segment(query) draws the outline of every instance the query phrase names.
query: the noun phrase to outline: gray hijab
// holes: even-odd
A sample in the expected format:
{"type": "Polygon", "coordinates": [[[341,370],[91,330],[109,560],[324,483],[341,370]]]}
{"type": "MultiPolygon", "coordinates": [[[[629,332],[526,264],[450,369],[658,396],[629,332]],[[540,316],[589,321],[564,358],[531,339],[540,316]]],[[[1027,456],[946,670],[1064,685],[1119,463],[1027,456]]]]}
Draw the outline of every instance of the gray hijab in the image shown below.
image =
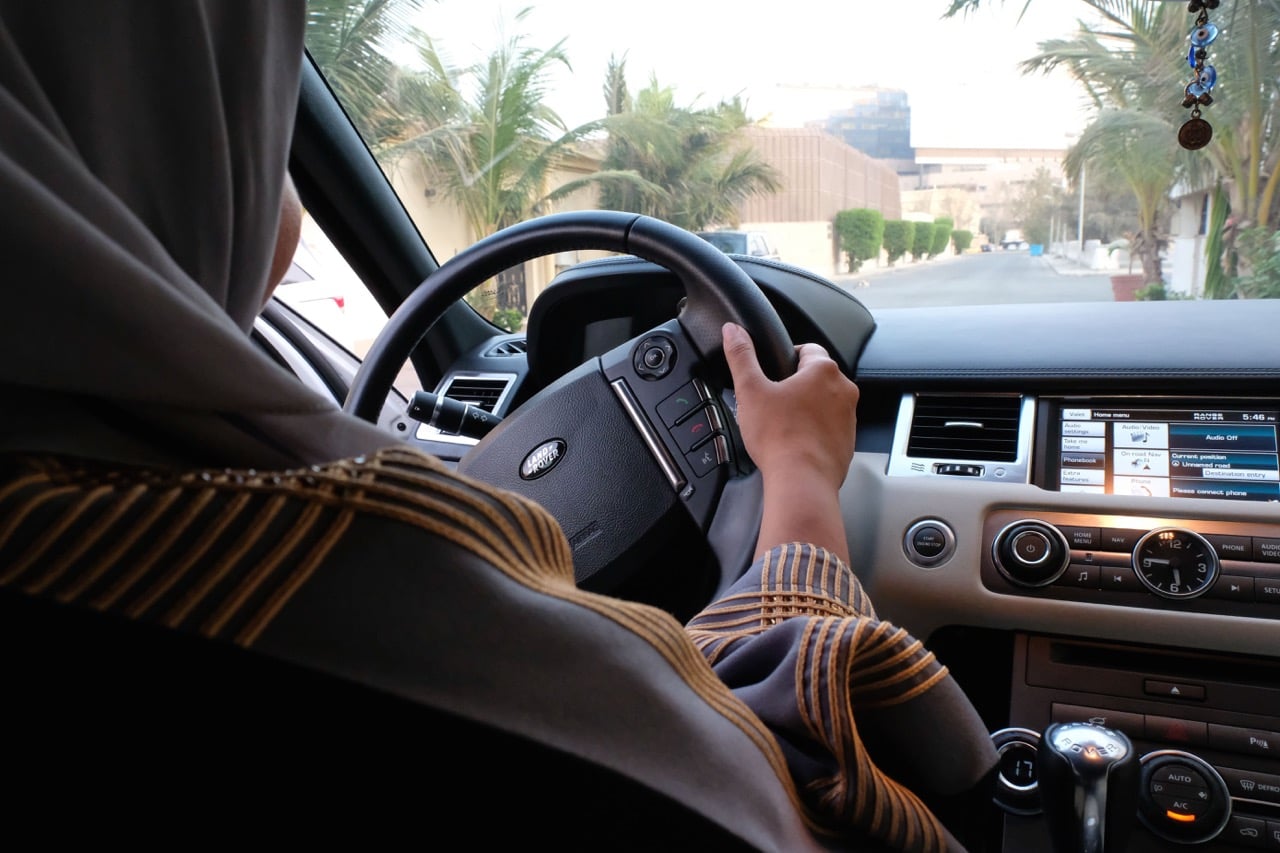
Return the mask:
{"type": "Polygon", "coordinates": [[[0,254],[4,300],[0,310],[0,451],[45,451],[129,463],[285,467],[326,461],[396,443],[396,438],[343,413],[330,401],[310,391],[253,345],[247,334],[263,302],[275,241],[298,93],[305,8],[304,0],[127,0],[44,3],[0,0],[0,254]]]}

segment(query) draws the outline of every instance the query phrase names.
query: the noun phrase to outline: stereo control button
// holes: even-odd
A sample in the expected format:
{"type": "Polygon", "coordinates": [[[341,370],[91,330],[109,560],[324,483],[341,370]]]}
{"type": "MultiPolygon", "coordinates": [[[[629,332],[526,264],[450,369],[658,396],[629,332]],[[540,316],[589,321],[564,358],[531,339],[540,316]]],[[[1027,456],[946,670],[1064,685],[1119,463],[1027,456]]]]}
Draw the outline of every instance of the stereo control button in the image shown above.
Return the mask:
{"type": "Polygon", "coordinates": [[[1224,575],[1219,577],[1207,594],[1211,598],[1236,601],[1254,601],[1254,577],[1228,576],[1224,575]]]}
{"type": "Polygon", "coordinates": [[[1071,548],[1076,549],[1096,550],[1100,549],[1100,528],[1089,527],[1063,526],[1059,528],[1067,540],[1071,548]]]}
{"type": "Polygon", "coordinates": [[[1099,549],[1107,551],[1130,552],[1146,532],[1142,530],[1101,528],[1100,533],[1100,540],[1099,549]]]}
{"type": "Polygon", "coordinates": [[[1096,565],[1075,563],[1071,563],[1063,574],[1055,581],[1055,585],[1092,589],[1098,589],[1100,585],[1100,567],[1096,565]]]}
{"type": "Polygon", "coordinates": [[[1215,534],[1205,534],[1205,538],[1214,548],[1220,558],[1235,560],[1251,560],[1253,556],[1253,543],[1250,537],[1231,536],[1215,534]]]}
{"type": "Polygon", "coordinates": [[[1253,538],[1253,559],[1261,562],[1280,563],[1280,539],[1253,538]]]}
{"type": "Polygon", "coordinates": [[[998,570],[1011,582],[1025,587],[1043,587],[1055,582],[1067,568],[1071,553],[1064,535],[1056,527],[1037,520],[1026,519],[1009,525],[999,532],[992,545],[992,558],[998,570]]]}
{"type": "Polygon", "coordinates": [[[1125,567],[1101,567],[1101,585],[1104,590],[1123,592],[1138,592],[1145,591],[1145,587],[1131,568],[1125,567]]]}

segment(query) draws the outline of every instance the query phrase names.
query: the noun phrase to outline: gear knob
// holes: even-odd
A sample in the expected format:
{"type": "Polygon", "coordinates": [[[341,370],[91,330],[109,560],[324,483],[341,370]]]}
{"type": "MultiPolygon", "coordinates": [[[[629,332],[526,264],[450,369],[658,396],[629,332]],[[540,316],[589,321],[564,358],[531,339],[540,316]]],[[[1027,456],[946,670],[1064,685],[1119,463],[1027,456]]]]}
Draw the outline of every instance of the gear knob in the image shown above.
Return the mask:
{"type": "Polygon", "coordinates": [[[1037,772],[1043,810],[1055,853],[1123,853],[1137,814],[1140,763],[1130,740],[1121,732],[1091,723],[1053,723],[1044,730],[1037,756],[1037,772]]]}

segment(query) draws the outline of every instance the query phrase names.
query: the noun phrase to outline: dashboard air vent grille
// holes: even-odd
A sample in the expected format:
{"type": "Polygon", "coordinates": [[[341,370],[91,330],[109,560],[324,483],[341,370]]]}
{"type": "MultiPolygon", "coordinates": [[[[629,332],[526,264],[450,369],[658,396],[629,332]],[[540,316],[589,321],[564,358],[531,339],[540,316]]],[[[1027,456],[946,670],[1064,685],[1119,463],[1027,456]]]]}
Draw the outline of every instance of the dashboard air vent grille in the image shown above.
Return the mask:
{"type": "Polygon", "coordinates": [[[916,397],[907,455],[911,457],[972,461],[1013,462],[1017,459],[1021,398],[1013,395],[922,395],[916,397]]]}
{"type": "Polygon", "coordinates": [[[443,394],[448,397],[480,408],[487,412],[493,412],[497,403],[501,398],[508,384],[508,380],[467,377],[454,377],[443,394]]]}
{"type": "Polygon", "coordinates": [[[511,339],[497,344],[485,352],[485,357],[505,357],[518,355],[527,353],[527,341],[524,339],[511,339]]]}

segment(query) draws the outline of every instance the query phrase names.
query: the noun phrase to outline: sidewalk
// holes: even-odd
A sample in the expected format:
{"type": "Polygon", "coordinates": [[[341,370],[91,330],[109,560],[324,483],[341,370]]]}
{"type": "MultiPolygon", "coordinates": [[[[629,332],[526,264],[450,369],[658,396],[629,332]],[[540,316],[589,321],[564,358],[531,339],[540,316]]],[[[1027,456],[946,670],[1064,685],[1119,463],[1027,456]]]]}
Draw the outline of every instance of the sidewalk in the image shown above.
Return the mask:
{"type": "Polygon", "coordinates": [[[1040,257],[1044,263],[1060,275],[1077,276],[1108,276],[1117,274],[1120,270],[1106,269],[1095,269],[1081,264],[1076,261],[1060,256],[1046,254],[1040,257]]]}
{"type": "Polygon", "coordinates": [[[874,278],[951,262],[964,256],[951,253],[947,253],[919,261],[906,262],[901,260],[894,266],[877,267],[865,263],[858,272],[850,273],[837,273],[830,277],[833,282],[839,284],[855,284],[868,281],[874,278]]]}

